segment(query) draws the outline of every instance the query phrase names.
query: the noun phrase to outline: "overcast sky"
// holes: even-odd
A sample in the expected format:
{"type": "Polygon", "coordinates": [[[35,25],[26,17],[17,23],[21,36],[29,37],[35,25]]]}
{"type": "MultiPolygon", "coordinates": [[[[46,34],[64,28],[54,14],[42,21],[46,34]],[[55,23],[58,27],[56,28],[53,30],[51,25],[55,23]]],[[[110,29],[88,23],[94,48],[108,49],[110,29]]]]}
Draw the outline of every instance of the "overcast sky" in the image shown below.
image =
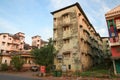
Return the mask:
{"type": "Polygon", "coordinates": [[[51,12],[78,2],[81,6],[89,20],[96,30],[101,36],[108,36],[107,26],[106,25],[105,16],[104,16],[106,12],[110,10],[119,5],[120,5],[120,0],[0,0],[0,33],[9,33],[14,34],[18,32],[22,32],[25,33],[25,42],[31,44],[31,37],[36,35],[40,35],[43,40],[47,40],[48,38],[52,37],[53,33],[53,16],[49,13],[51,12]]]}

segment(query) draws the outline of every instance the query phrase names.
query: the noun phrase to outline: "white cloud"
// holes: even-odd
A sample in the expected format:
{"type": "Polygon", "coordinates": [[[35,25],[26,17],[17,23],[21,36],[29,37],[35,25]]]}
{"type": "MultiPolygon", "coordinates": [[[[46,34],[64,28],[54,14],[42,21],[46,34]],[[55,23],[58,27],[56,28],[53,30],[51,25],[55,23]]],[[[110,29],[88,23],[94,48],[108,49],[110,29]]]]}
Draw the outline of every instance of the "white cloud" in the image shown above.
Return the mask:
{"type": "Polygon", "coordinates": [[[80,0],[50,0],[50,2],[51,6],[55,9],[59,9],[67,6],[67,5],[71,5],[72,4],[79,1],[80,0]]]}
{"type": "Polygon", "coordinates": [[[11,33],[15,33],[21,31],[16,27],[18,26],[16,26],[13,24],[11,24],[13,23],[4,19],[0,18],[0,26],[1,30],[5,31],[3,32],[11,33]]]}

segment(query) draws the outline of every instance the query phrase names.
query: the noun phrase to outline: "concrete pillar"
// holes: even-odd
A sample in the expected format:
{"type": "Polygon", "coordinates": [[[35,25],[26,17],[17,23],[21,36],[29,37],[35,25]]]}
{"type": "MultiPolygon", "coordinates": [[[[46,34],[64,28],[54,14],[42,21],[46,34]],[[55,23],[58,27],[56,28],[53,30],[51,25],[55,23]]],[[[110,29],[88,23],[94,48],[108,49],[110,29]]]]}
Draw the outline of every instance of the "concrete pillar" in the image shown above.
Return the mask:
{"type": "Polygon", "coordinates": [[[115,60],[113,58],[112,62],[113,61],[114,73],[116,76],[117,74],[115,63],[115,60]]]}

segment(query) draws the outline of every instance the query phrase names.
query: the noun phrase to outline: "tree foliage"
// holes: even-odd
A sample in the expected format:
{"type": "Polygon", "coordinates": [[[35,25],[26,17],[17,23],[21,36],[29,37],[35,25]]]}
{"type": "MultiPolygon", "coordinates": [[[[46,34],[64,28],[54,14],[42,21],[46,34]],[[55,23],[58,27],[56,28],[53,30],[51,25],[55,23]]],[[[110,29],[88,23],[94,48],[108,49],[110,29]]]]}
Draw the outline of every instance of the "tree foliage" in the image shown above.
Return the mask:
{"type": "Polygon", "coordinates": [[[45,46],[40,48],[41,49],[36,49],[32,50],[32,55],[33,55],[35,59],[35,63],[37,64],[46,66],[46,69],[48,70],[46,70],[48,73],[53,65],[54,61],[54,56],[55,48],[54,48],[52,39],[50,38],[47,46],[46,44],[45,46]]]}
{"type": "Polygon", "coordinates": [[[7,71],[8,69],[8,65],[6,63],[2,63],[4,64],[1,64],[1,70],[3,71],[7,71]]]}
{"type": "Polygon", "coordinates": [[[22,57],[18,55],[14,55],[12,58],[11,63],[13,66],[17,71],[21,70],[22,66],[23,66],[24,62],[21,58],[22,57]]]}

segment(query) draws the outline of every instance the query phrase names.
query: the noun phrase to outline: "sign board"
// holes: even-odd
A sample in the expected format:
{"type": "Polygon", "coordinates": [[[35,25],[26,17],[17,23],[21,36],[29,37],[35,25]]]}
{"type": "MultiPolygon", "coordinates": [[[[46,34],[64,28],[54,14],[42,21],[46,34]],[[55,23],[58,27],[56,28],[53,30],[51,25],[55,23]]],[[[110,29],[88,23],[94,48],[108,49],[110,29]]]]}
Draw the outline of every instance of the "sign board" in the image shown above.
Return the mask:
{"type": "Polygon", "coordinates": [[[45,73],[46,72],[45,67],[46,66],[40,66],[40,71],[41,73],[45,73]]]}

